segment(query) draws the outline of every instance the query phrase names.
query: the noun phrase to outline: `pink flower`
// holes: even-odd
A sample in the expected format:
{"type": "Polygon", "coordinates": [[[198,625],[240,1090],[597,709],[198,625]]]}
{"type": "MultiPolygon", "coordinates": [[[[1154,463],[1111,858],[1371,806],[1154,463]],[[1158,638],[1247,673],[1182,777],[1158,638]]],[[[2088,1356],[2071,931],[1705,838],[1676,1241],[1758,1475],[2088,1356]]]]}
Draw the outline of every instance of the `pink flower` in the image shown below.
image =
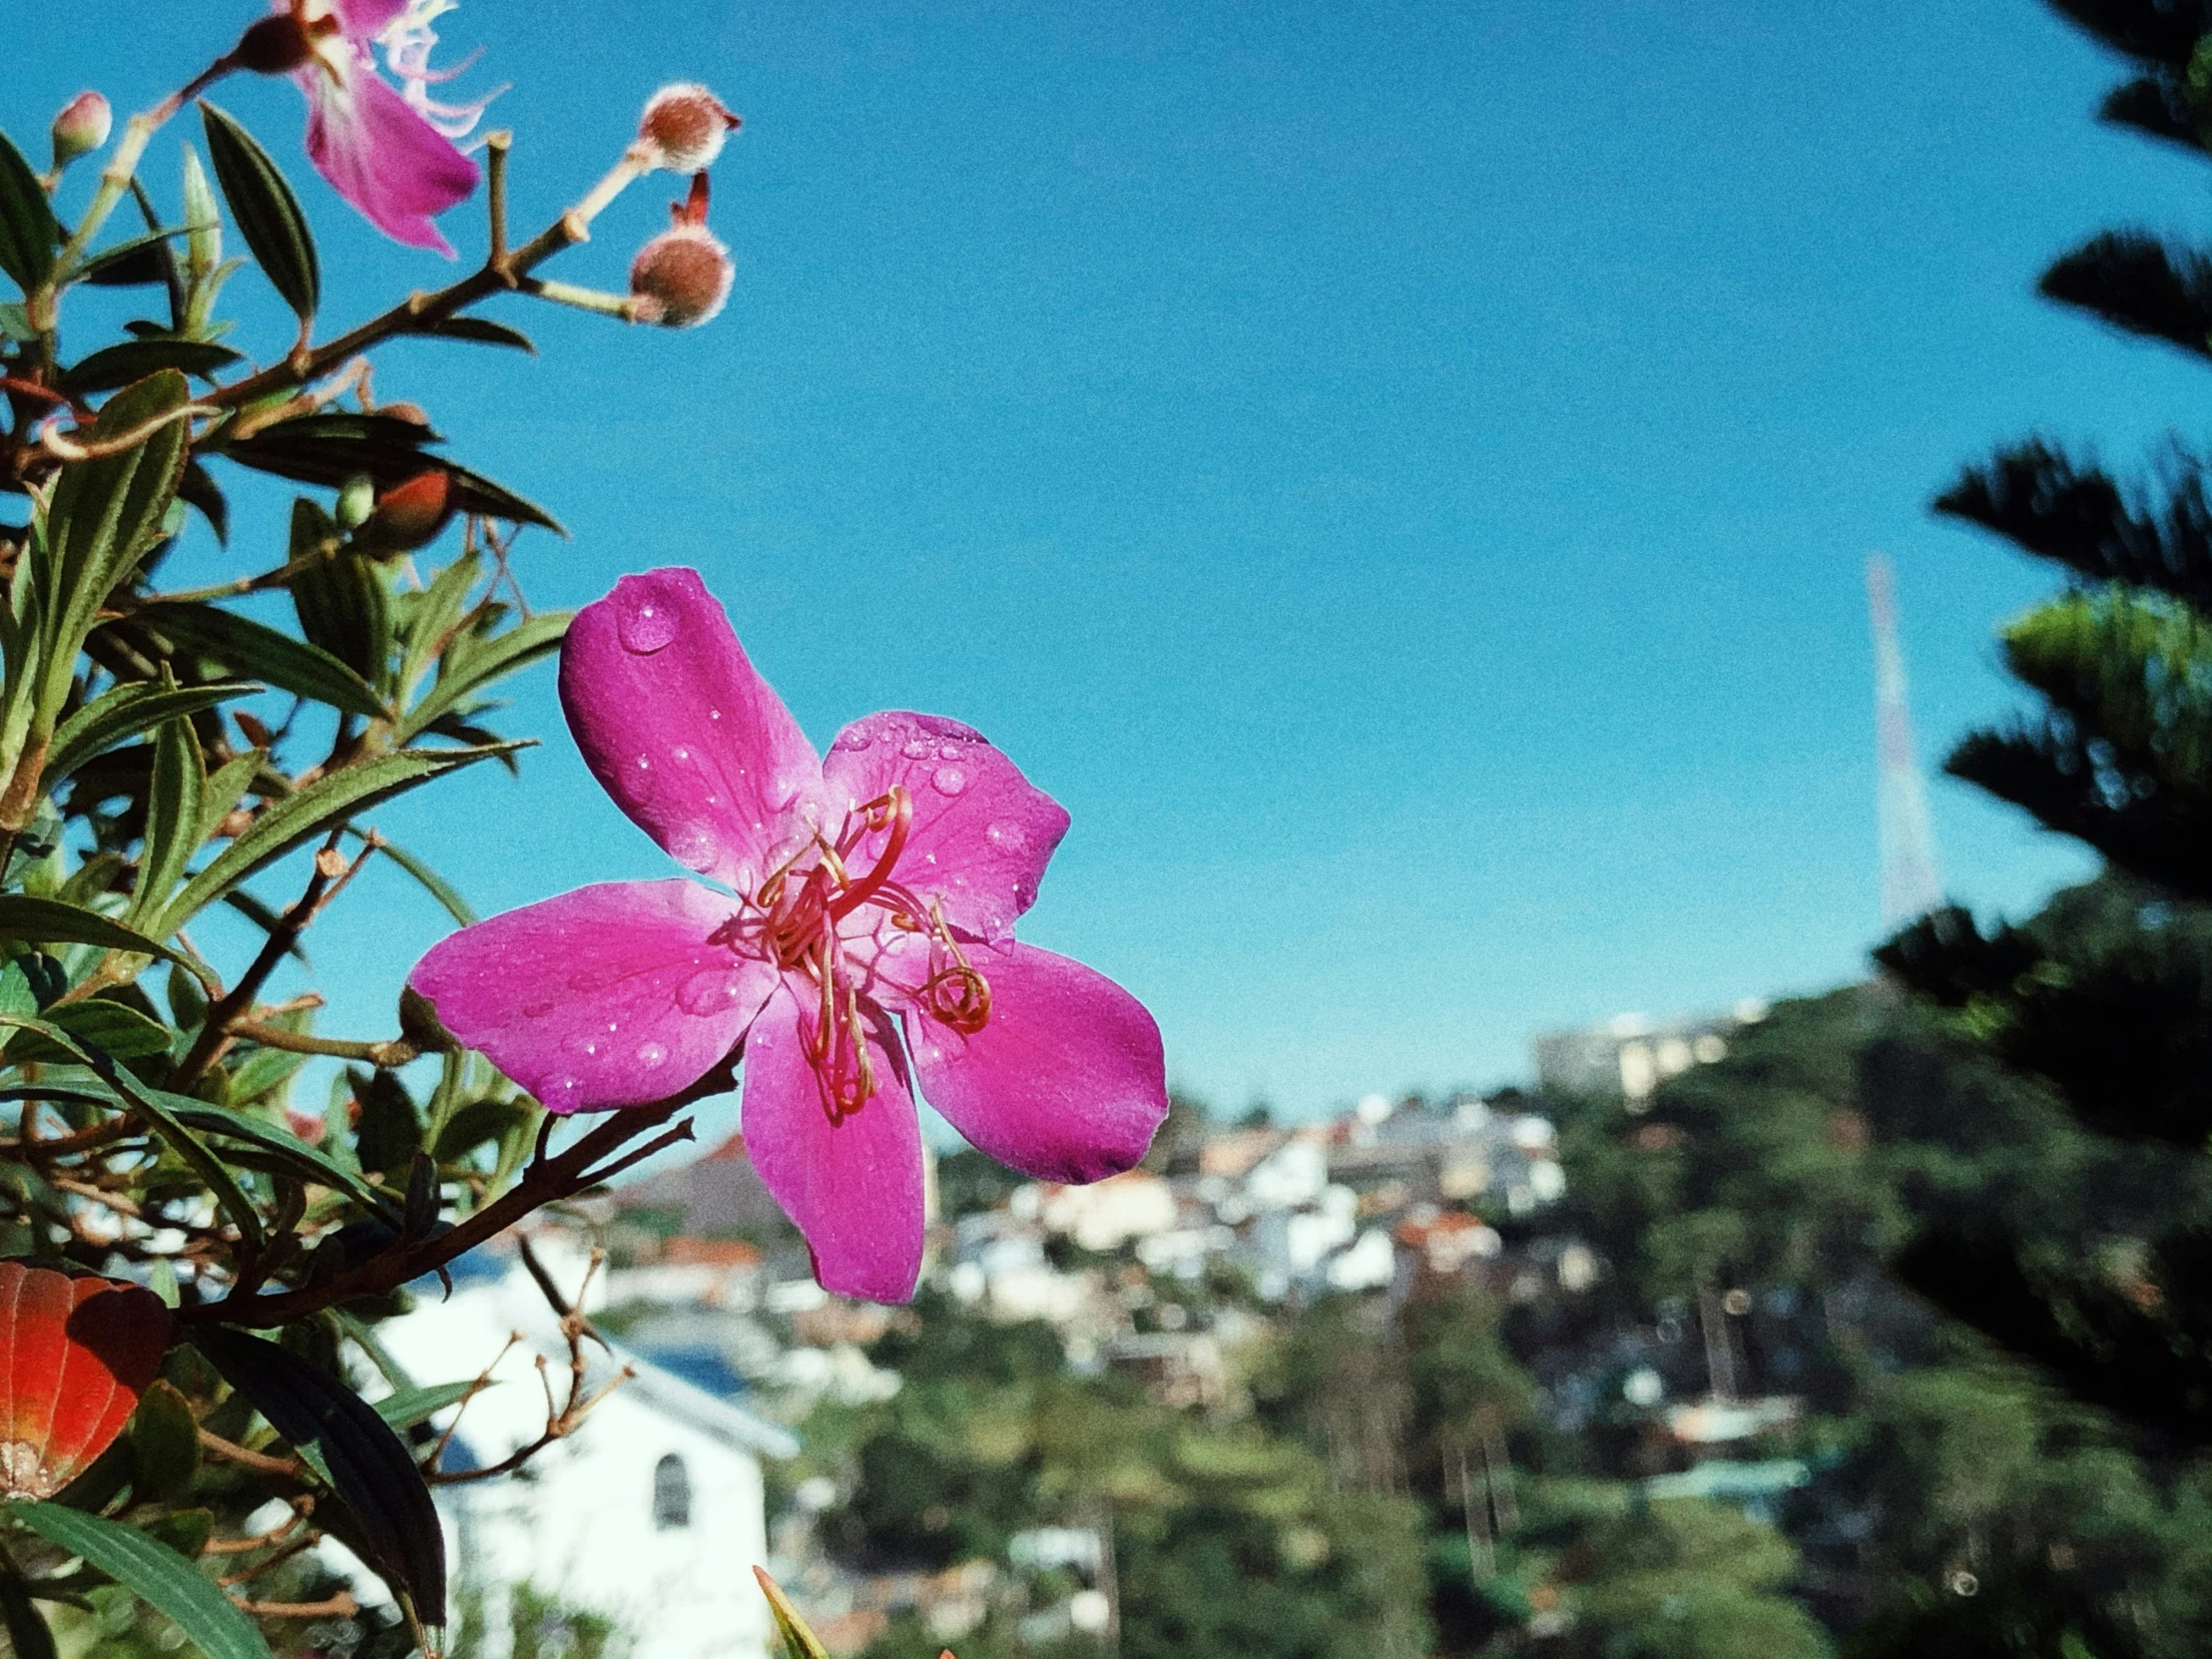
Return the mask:
{"type": "MultiPolygon", "coordinates": [[[[245,68],[291,74],[310,106],[304,146],[311,162],[329,183],[377,228],[402,244],[454,253],[431,219],[466,198],[475,187],[479,171],[422,112],[377,75],[372,44],[389,34],[413,53],[402,67],[421,71],[408,82],[413,92],[430,72],[415,60],[428,50],[420,44],[428,22],[416,23],[415,13],[447,9],[427,0],[277,0],[277,16],[250,30],[238,57],[245,68]]],[[[433,105],[423,99],[424,108],[439,114],[467,115],[466,108],[433,105]]]]}
{"type": "Polygon", "coordinates": [[[1086,1183],[1134,1166],[1166,1111],[1163,1052],[1156,1024],[1134,997],[1088,967],[1012,938],[1069,817],[974,730],[931,716],[884,712],[848,725],[822,759],[745,656],[721,608],[690,569],[632,575],[574,619],[563,654],[559,687],[570,727],[593,773],[627,815],[681,862],[730,890],[681,879],[597,884],[477,923],[432,948],[409,977],[449,1030],[561,1113],[657,1102],[698,1080],[743,1040],[742,1129],[759,1174],[808,1239],[825,1288],[880,1301],[905,1301],[918,1277],[923,1215],[921,1152],[913,1088],[986,1154],[1042,1180],[1086,1183]]]}

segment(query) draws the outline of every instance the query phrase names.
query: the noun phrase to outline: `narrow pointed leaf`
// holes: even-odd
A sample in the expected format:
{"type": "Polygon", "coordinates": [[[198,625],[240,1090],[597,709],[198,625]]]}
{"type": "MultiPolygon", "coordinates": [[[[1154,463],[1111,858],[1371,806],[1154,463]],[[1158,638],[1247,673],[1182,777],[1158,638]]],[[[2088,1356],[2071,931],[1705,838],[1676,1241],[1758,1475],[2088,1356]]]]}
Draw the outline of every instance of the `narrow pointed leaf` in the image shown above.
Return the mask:
{"type": "MultiPolygon", "coordinates": [[[[112,1056],[127,1058],[167,1052],[172,1036],[166,1027],[129,1007],[113,1001],[96,998],[75,1003],[61,1004],[47,1011],[45,1020],[78,1042],[89,1044],[112,1056]]],[[[12,1064],[34,1061],[77,1063],[74,1051],[50,1042],[33,1032],[22,1032],[7,1044],[7,1058],[12,1064]]]]}
{"type": "Polygon", "coordinates": [[[770,1603],[777,1628],[781,1636],[789,1659],[830,1659],[828,1651],[807,1625],[776,1581],[757,1565],[753,1570],[770,1603]]]}
{"type": "Polygon", "coordinates": [[[291,190],[275,163],[242,124],[216,106],[203,100],[200,106],[213,169],[240,235],[281,297],[303,322],[312,317],[319,300],[319,266],[308,225],[291,190]]]}
{"type": "Polygon", "coordinates": [[[70,694],[78,651],[110,596],[160,537],[186,463],[189,389],[183,373],[165,368],[111,396],[87,434],[93,441],[121,439],[144,430],[144,440],[123,451],[65,465],[54,488],[45,543],[32,542],[33,572],[46,637],[41,655],[45,677],[36,707],[39,730],[50,730],[70,694]]]}
{"type": "Polygon", "coordinates": [[[100,286],[121,286],[166,284],[174,261],[163,258],[171,239],[186,234],[180,229],[156,229],[94,254],[78,269],[72,280],[100,286]]]}
{"type": "MultiPolygon", "coordinates": [[[[342,545],[294,577],[289,588],[304,638],[351,668],[367,685],[377,686],[387,672],[391,633],[388,596],[373,561],[342,545]]],[[[294,503],[289,557],[296,559],[314,552],[339,532],[316,504],[303,499],[294,503]]]]}
{"type": "Polygon", "coordinates": [[[415,331],[429,336],[457,339],[513,348],[535,355],[537,349],[527,335],[505,324],[475,316],[457,315],[444,318],[429,326],[415,331]]]}
{"type": "Polygon", "coordinates": [[[474,1382],[457,1382],[402,1390],[373,1402],[374,1408],[394,1429],[404,1429],[424,1421],[466,1397],[477,1387],[474,1382]]]}
{"type": "Polygon", "coordinates": [[[130,614],[130,623],[150,629],[227,673],[254,677],[288,692],[367,718],[388,718],[389,711],[359,674],[321,648],[295,639],[239,614],[210,605],[162,604],[144,607],[130,614]]]}
{"type": "Polygon", "coordinates": [[[188,882],[164,918],[163,932],[173,931],[259,869],[355,815],[445,773],[514,751],[516,744],[468,750],[444,751],[399,751],[334,772],[263,811],[251,828],[188,882]]]}
{"type": "Polygon", "coordinates": [[[41,781],[42,791],[51,792],[86,762],[114,746],[173,719],[193,715],[222,702],[259,693],[266,688],[253,682],[225,682],[177,689],[142,681],[117,686],[77,711],[56,733],[41,781]]]}
{"type": "Polygon", "coordinates": [[[406,698],[447,645],[464,612],[467,596],[482,570],[479,556],[468,552],[440,571],[414,606],[408,621],[403,652],[395,685],[395,696],[406,698]]]}
{"type": "Polygon", "coordinates": [[[50,1020],[0,1013],[0,1025],[34,1033],[89,1069],[202,1178],[250,1246],[259,1250],[267,1237],[258,1213],[222,1162],[176,1116],[164,1102],[164,1096],[114,1064],[105,1052],[79,1040],[50,1020]]]}
{"type": "Polygon", "coordinates": [[[59,230],[39,178],[7,136],[0,133],[0,268],[29,295],[51,273],[59,241],[59,230]]]}
{"type": "Polygon", "coordinates": [[[271,1659],[269,1647],[249,1616],[195,1564],[140,1529],[52,1502],[14,1502],[5,1506],[9,1515],[59,1547],[84,1560],[170,1618],[207,1659],[271,1659]]]}
{"type": "Polygon", "coordinates": [[[301,1455],[317,1457],[335,1492],[351,1512],[379,1570],[412,1601],[415,1613],[425,1625],[445,1623],[445,1560],[442,1530],[431,1495],[411,1452],[384,1418],[346,1383],[268,1341],[221,1327],[202,1327],[192,1339],[216,1368],[301,1455]]]}
{"type": "Polygon", "coordinates": [[[174,718],[160,729],[156,741],[138,888],[129,915],[134,923],[162,913],[194,850],[200,845],[206,780],[199,746],[188,721],[174,718]]]}
{"type": "Polygon", "coordinates": [[[266,758],[261,750],[252,750],[234,759],[209,778],[202,799],[202,817],[199,838],[203,842],[214,835],[222,822],[237,806],[265,764],[266,758]]]}
{"type": "Polygon", "coordinates": [[[569,613],[543,613],[466,652],[450,653],[437,681],[399,725],[401,741],[406,741],[454,708],[458,702],[533,661],[557,650],[565,636],[571,618],[569,613]]]}
{"type": "Polygon", "coordinates": [[[204,466],[195,460],[188,463],[178,488],[178,497],[202,513],[219,544],[228,545],[229,507],[224,492],[204,466]]]}
{"type": "Polygon", "coordinates": [[[397,1224],[398,1215],[388,1198],[330,1156],[265,1119],[163,1091],[150,1091],[182,1123],[204,1135],[223,1136],[250,1144],[310,1182],[344,1194],[372,1213],[397,1224]]]}
{"type": "Polygon", "coordinates": [[[124,386],[165,367],[204,379],[211,379],[216,371],[245,360],[240,352],[215,342],[156,338],[127,341],[100,349],[63,371],[59,387],[73,394],[82,395],[124,386]]]}
{"type": "Polygon", "coordinates": [[[0,894],[0,940],[17,940],[42,944],[77,943],[166,959],[185,968],[215,992],[221,989],[210,968],[109,917],[61,901],[22,894],[0,894]]]}

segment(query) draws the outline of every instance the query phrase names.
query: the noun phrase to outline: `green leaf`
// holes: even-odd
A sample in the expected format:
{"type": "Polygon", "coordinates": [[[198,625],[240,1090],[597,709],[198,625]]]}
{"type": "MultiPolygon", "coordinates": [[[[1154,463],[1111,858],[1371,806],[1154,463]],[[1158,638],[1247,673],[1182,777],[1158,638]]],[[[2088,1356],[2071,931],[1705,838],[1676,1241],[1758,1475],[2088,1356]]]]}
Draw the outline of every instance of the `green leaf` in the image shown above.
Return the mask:
{"type": "Polygon", "coordinates": [[[128,1431],[133,1467],[133,1501],[138,1502],[170,1502],[188,1491],[201,1463],[197,1421],[187,1397],[171,1382],[159,1378],[146,1388],[130,1420],[128,1431]]]}
{"type": "Polygon", "coordinates": [[[200,1176],[251,1246],[260,1250],[267,1236],[258,1213],[223,1163],[183,1125],[165,1102],[183,1099],[152,1088],[116,1066],[101,1049],[87,1046],[50,1021],[0,1013],[0,1025],[32,1033],[63,1050],[76,1063],[86,1066],[200,1176]]]}
{"type": "Polygon", "coordinates": [[[49,794],[86,762],[120,743],[171,720],[192,715],[222,702],[259,693],[266,688],[253,682],[230,682],[180,688],[145,682],[129,682],[115,687],[79,710],[56,733],[41,780],[41,792],[49,794]]]}
{"type": "Polygon", "coordinates": [[[208,1659],[272,1659],[269,1647],[248,1615],[193,1563],[136,1528],[51,1502],[10,1502],[7,1513],[50,1542],[85,1560],[171,1619],[208,1659]]]}
{"type": "Polygon", "coordinates": [[[274,1124],[254,1116],[162,1091],[153,1091],[181,1122],[203,1134],[224,1136],[251,1144],[312,1183],[341,1192],[373,1214],[380,1215],[396,1225],[398,1217],[388,1198],[328,1155],[274,1124]]]}
{"type": "Polygon", "coordinates": [[[203,514],[219,544],[228,545],[229,509],[224,492],[204,466],[195,460],[189,462],[178,488],[178,497],[203,514]]]}
{"type": "Polygon", "coordinates": [[[104,406],[86,436],[94,442],[119,439],[145,429],[144,440],[120,452],[64,465],[54,489],[43,547],[35,538],[31,548],[34,584],[45,627],[40,658],[45,679],[36,705],[35,730],[43,737],[58,719],[72,688],[78,652],[114,589],[126,579],[159,538],[186,463],[188,431],[182,415],[190,400],[184,374],[165,368],[115,394],[104,406]]]}
{"type": "Polygon", "coordinates": [[[73,394],[82,395],[123,386],[163,368],[175,368],[186,374],[212,380],[215,371],[244,360],[242,353],[218,343],[185,339],[155,338],[120,342],[94,352],[62,372],[59,388],[73,394]]]}
{"type": "Polygon", "coordinates": [[[203,758],[189,721],[179,718],[165,723],[158,732],[146,812],[146,824],[138,886],[127,919],[135,924],[161,914],[201,840],[206,783],[203,758]]]}
{"type": "Polygon", "coordinates": [[[165,916],[163,932],[170,932],[266,865],[358,813],[459,768],[514,751],[519,745],[501,745],[469,750],[441,751],[400,751],[346,767],[268,807],[245,832],[188,882],[165,916]]]}
{"type": "Polygon", "coordinates": [[[454,499],[459,510],[522,524],[533,524],[550,530],[564,537],[568,535],[566,528],[545,509],[479,473],[446,461],[444,465],[456,487],[454,499]]]}
{"type": "Polygon", "coordinates": [[[389,711],[360,675],[319,647],[297,640],[240,614],[209,605],[167,603],[146,606],[130,614],[129,621],[164,636],[173,646],[222,667],[226,673],[253,676],[282,690],[367,718],[389,718],[389,711]]]}
{"type": "Polygon", "coordinates": [[[175,263],[163,257],[171,239],[185,233],[178,229],[155,229],[91,255],[70,279],[98,286],[127,286],[166,283],[175,263]]]}
{"type": "Polygon", "coordinates": [[[204,842],[215,834],[222,822],[237,806],[265,764],[266,757],[261,750],[251,750],[235,758],[210,777],[203,792],[202,818],[198,839],[204,842]]]}
{"type": "Polygon", "coordinates": [[[312,317],[319,300],[319,269],[311,234],[296,200],[276,164],[242,124],[216,106],[203,100],[200,105],[211,160],[218,184],[244,241],[282,298],[303,323],[312,317]]]}
{"type": "Polygon", "coordinates": [[[459,627],[468,595],[481,572],[481,559],[474,553],[465,553],[441,571],[413,604],[405,629],[405,647],[395,683],[395,696],[406,699],[459,627]]]}
{"type": "Polygon", "coordinates": [[[456,315],[443,318],[427,327],[419,328],[413,331],[427,336],[451,338],[518,349],[536,355],[536,349],[532,341],[523,332],[504,324],[476,316],[456,315]]]}
{"type": "Polygon", "coordinates": [[[468,1396],[477,1386],[474,1382],[458,1382],[397,1391],[372,1403],[378,1414],[395,1430],[408,1428],[427,1419],[468,1396]]]}
{"type": "Polygon", "coordinates": [[[827,1650],[806,1624],[779,1585],[762,1568],[755,1566],[754,1573],[770,1603],[776,1624],[785,1646],[788,1659],[830,1659],[827,1650]]]}
{"type": "Polygon", "coordinates": [[[231,268],[223,262],[223,238],[220,212],[196,151],[188,144],[183,147],[182,199],[187,230],[187,326],[195,331],[206,327],[214,303],[231,268]]]}
{"type": "Polygon", "coordinates": [[[436,683],[399,725],[399,741],[406,741],[454,708],[457,703],[527,664],[558,649],[571,622],[571,613],[542,613],[479,645],[449,651],[436,683]]]}
{"type": "Polygon", "coordinates": [[[166,959],[188,970],[213,991],[221,990],[211,971],[204,965],[140,932],[92,911],[60,901],[23,894],[0,894],[0,941],[13,939],[37,943],[77,943],[166,959]]]}
{"type": "Polygon", "coordinates": [[[223,1375],[303,1457],[315,1457],[358,1524],[371,1563],[411,1599],[415,1613],[425,1625],[445,1623],[445,1554],[439,1517],[419,1467],[392,1427],[343,1381],[319,1370],[273,1343],[222,1327],[201,1327],[191,1339],[223,1375]]]}
{"type": "MultiPolygon", "coordinates": [[[[91,1044],[107,1054],[127,1058],[168,1052],[172,1041],[169,1028],[124,1004],[98,997],[49,1009],[44,1020],[80,1042],[91,1044]]],[[[73,1051],[46,1041],[34,1032],[26,1032],[8,1045],[8,1060],[18,1064],[36,1060],[76,1063],[73,1051]]]]}
{"type": "Polygon", "coordinates": [[[5,134],[0,134],[0,268],[29,295],[44,282],[51,272],[60,238],[59,229],[37,174],[5,134]]]}
{"type": "MultiPolygon", "coordinates": [[[[387,673],[391,632],[388,595],[374,563],[348,547],[337,546],[325,557],[300,572],[289,584],[292,601],[304,638],[351,668],[367,685],[377,686],[387,673]]],[[[294,503],[289,558],[297,559],[339,539],[336,527],[315,503],[302,499],[294,503]]]]}

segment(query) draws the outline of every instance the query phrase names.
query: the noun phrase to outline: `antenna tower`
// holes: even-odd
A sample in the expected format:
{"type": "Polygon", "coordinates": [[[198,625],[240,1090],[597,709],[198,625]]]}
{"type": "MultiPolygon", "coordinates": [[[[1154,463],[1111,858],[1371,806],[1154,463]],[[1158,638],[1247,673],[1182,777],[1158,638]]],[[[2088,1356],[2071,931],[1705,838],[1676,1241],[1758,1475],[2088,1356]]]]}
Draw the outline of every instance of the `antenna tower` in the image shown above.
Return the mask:
{"type": "Polygon", "coordinates": [[[1882,914],[1885,931],[1893,931],[1936,907],[1941,898],[1928,805],[1908,708],[1906,668],[1897,637],[1894,575],[1889,560],[1878,551],[1867,559],[1867,577],[1875,656],[1882,914]]]}

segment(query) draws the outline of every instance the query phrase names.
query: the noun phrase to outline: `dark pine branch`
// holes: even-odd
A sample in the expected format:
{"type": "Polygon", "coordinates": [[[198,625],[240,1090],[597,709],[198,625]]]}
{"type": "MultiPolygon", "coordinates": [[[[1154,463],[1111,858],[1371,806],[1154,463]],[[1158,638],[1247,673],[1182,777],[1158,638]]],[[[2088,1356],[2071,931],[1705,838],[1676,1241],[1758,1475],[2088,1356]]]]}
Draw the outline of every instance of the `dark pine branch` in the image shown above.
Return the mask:
{"type": "Polygon", "coordinates": [[[2212,260],[2193,250],[2169,245],[2140,230],[2104,232],[2048,268],[2038,288],[2048,298],[2089,311],[2121,331],[2166,341],[2198,356],[2212,355],[2212,260]]]}
{"type": "Polygon", "coordinates": [[[2159,500],[2139,491],[2133,500],[2111,477],[2093,465],[2078,465],[2050,442],[2031,438],[1962,473],[1958,481],[1935,502],[1937,512],[1983,527],[2035,556],[2064,565],[2094,582],[2118,581],[2165,593],[2212,612],[2212,499],[2208,499],[2201,461],[2177,450],[2166,467],[2159,500]]]}
{"type": "Polygon", "coordinates": [[[2204,0],[2048,0],[2053,10],[2107,47],[2132,58],[2179,67],[2187,65],[2198,40],[2212,29],[2212,4],[2204,0]]]}

